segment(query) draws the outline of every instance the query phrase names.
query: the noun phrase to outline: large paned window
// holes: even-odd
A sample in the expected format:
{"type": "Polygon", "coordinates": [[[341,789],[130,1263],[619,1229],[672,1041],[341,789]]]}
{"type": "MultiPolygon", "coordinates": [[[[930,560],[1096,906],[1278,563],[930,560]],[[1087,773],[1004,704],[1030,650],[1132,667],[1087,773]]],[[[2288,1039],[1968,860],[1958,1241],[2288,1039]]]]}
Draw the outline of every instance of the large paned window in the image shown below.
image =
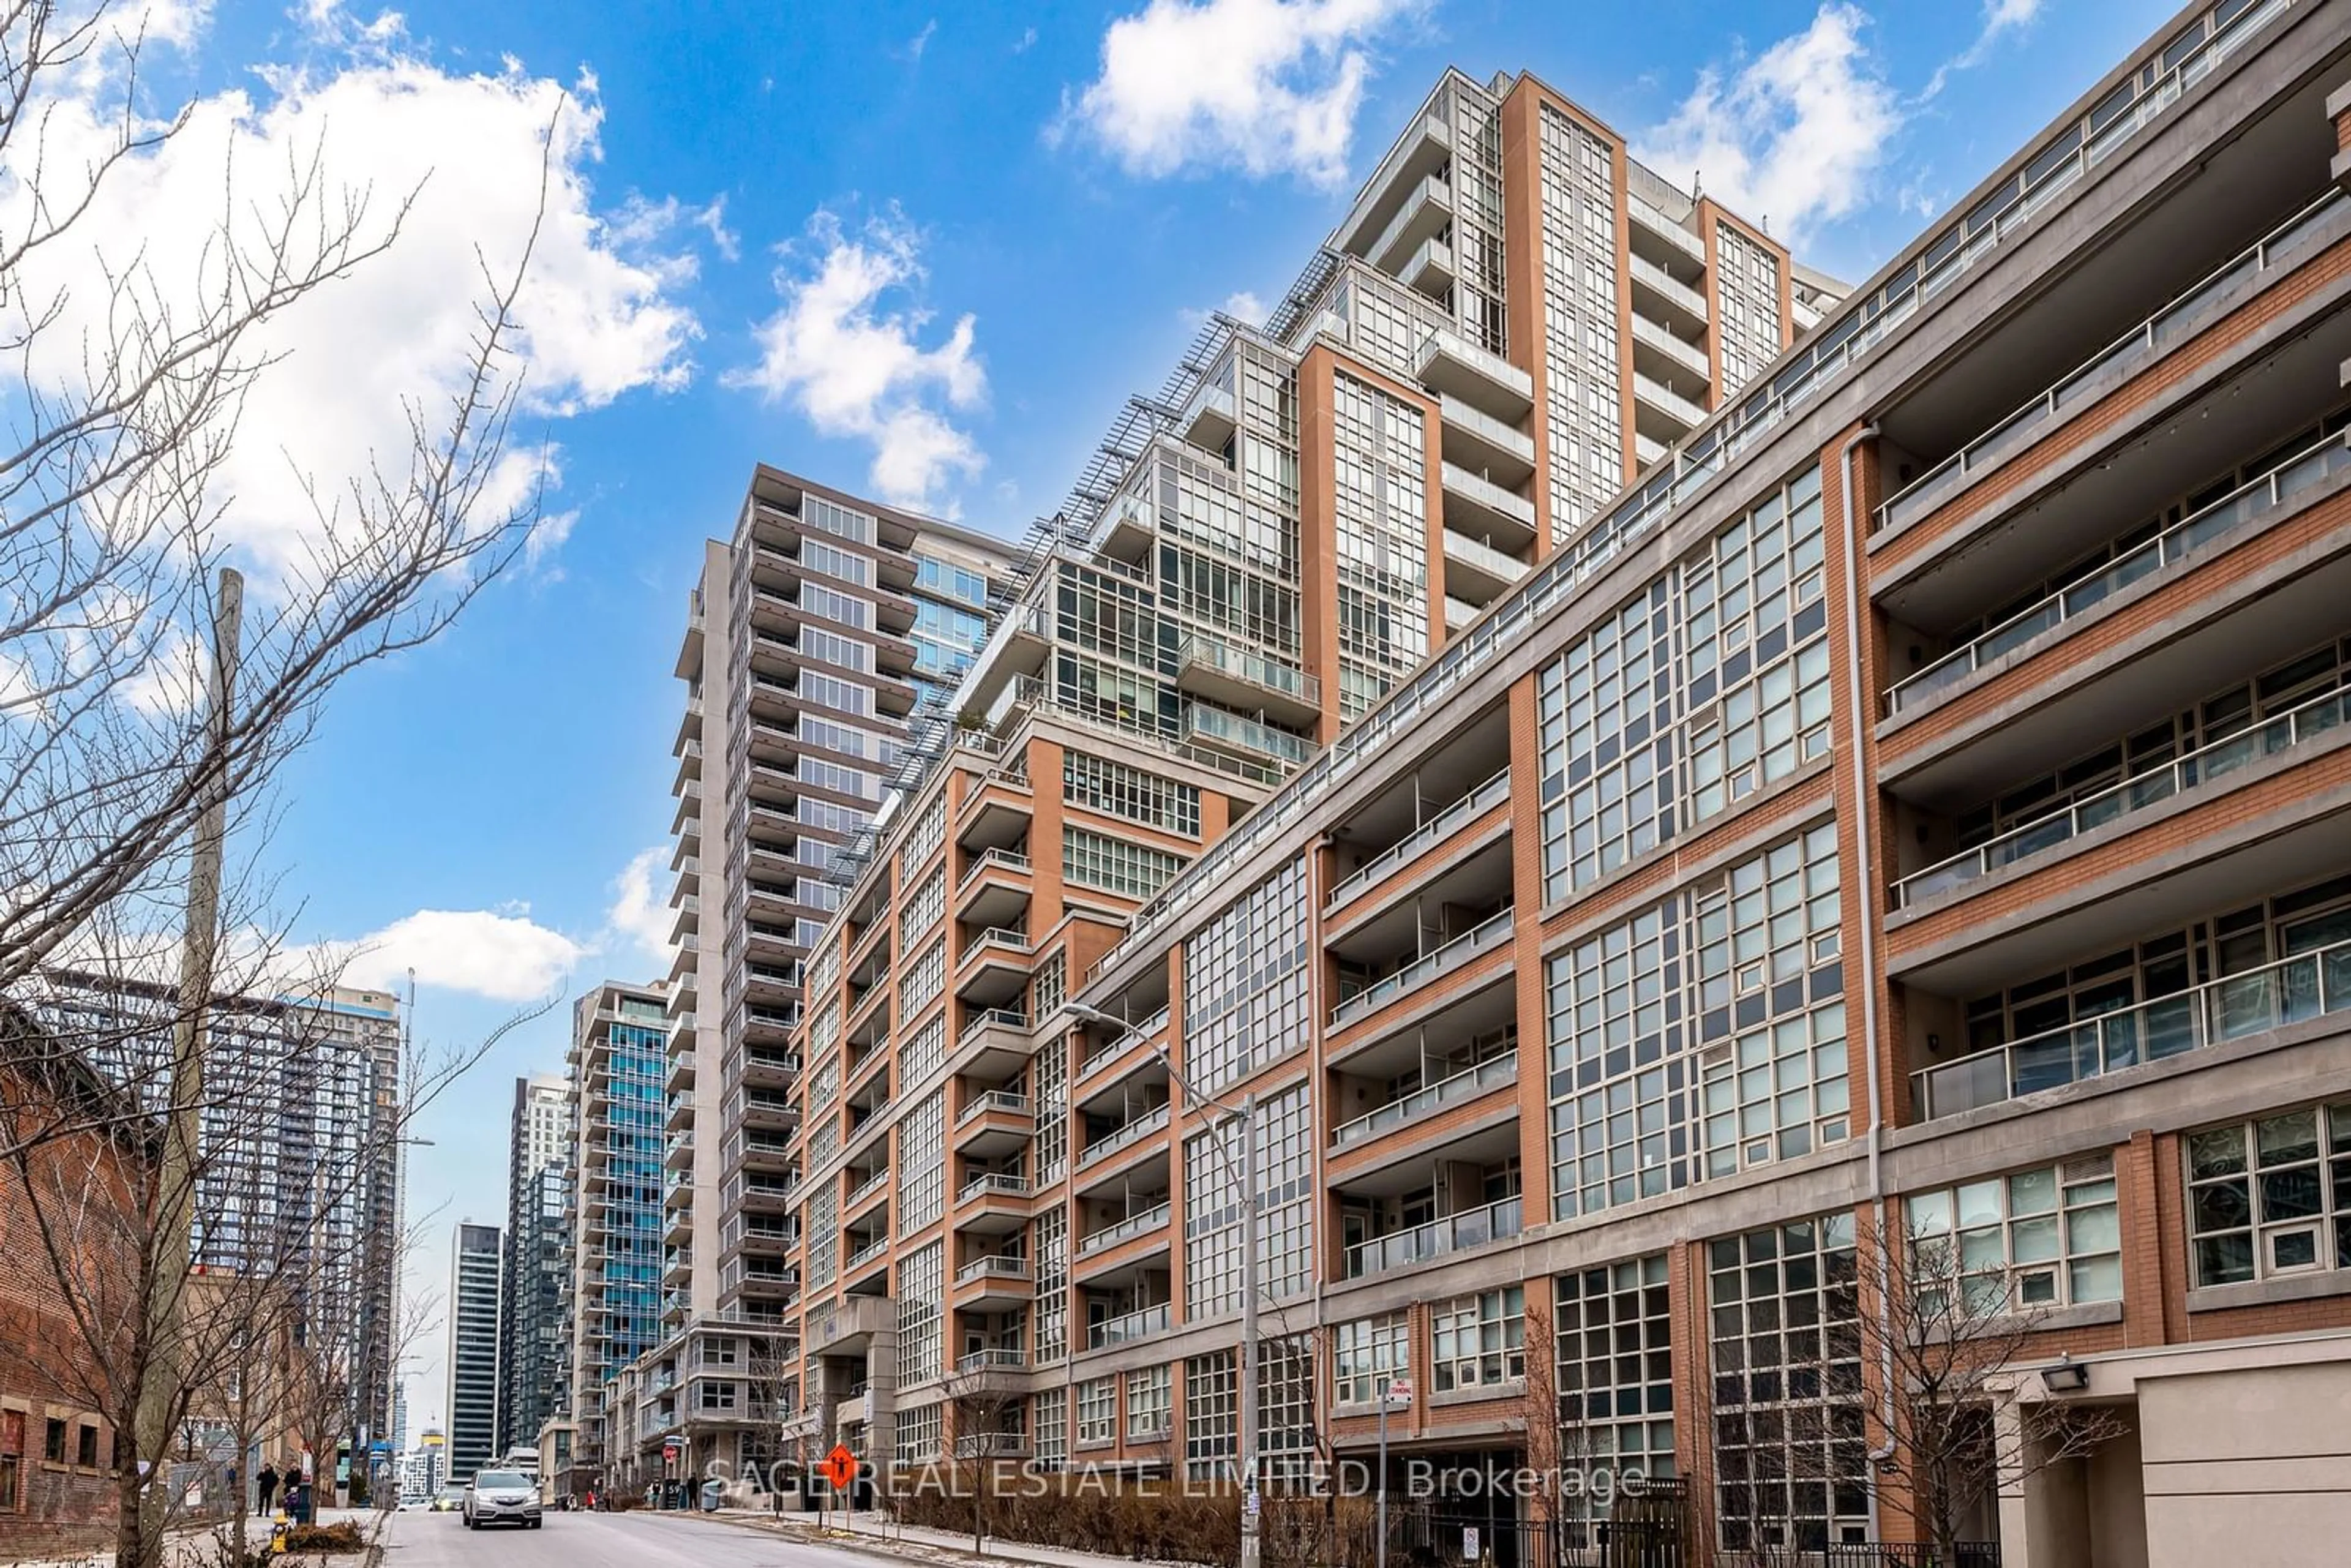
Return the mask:
{"type": "Polygon", "coordinates": [[[2194,1281],[2199,1286],[2231,1284],[2351,1267],[2351,1100],[2204,1129],[2185,1138],[2194,1281]]]}
{"type": "Polygon", "coordinates": [[[1200,793],[1196,786],[1180,783],[1125,764],[1067,749],[1063,756],[1064,799],[1070,804],[1196,839],[1200,831],[1200,793]]]}
{"type": "Polygon", "coordinates": [[[1305,874],[1303,861],[1297,861],[1240,897],[1186,943],[1184,974],[1185,1071],[1203,1092],[1210,1094],[1254,1069],[1303,1046],[1310,1037],[1305,874]]]}
{"type": "Polygon", "coordinates": [[[1113,1377],[1101,1377],[1081,1382],[1076,1385],[1077,1427],[1076,1438],[1080,1446],[1106,1445],[1115,1440],[1117,1414],[1117,1384],[1113,1377]]]}
{"type": "Polygon", "coordinates": [[[1040,1364],[1065,1360],[1069,1353],[1069,1257],[1067,1209],[1058,1204],[1040,1209],[1033,1223],[1035,1286],[1034,1353],[1040,1364]]]}
{"type": "Polygon", "coordinates": [[[1625,477],[1620,361],[1614,151],[1607,141],[1546,103],[1540,108],[1541,287],[1553,540],[1563,540],[1620,489],[1625,477]]]}
{"type": "Polygon", "coordinates": [[[944,1144],[946,1091],[943,1086],[918,1102],[897,1130],[898,1235],[907,1237],[937,1221],[943,1210],[946,1164],[944,1144]]]}
{"type": "Polygon", "coordinates": [[[1524,1378],[1525,1368],[1523,1286],[1512,1286],[1457,1298],[1436,1305],[1432,1312],[1433,1356],[1430,1382],[1437,1392],[1493,1387],[1524,1378]]]}
{"type": "Polygon", "coordinates": [[[1334,1361],[1334,1399],[1341,1404],[1372,1404],[1378,1400],[1381,1378],[1407,1375],[1409,1368],[1409,1334],[1407,1315],[1398,1312],[1377,1317],[1349,1321],[1337,1324],[1332,1331],[1334,1361]]]}
{"type": "Polygon", "coordinates": [[[1906,1197],[1905,1206],[1921,1322],[1970,1322],[2002,1313],[2121,1300],[2123,1285],[2116,1191],[2111,1155],[2099,1155],[1906,1197]]]}
{"type": "Polygon", "coordinates": [[[901,1385],[912,1386],[942,1375],[942,1319],[944,1301],[944,1241],[932,1241],[907,1252],[899,1262],[897,1273],[898,1332],[898,1374],[901,1385]]]}
{"type": "Polygon", "coordinates": [[[1070,825],[1063,826],[1063,875],[1070,884],[1099,889],[1138,900],[1147,899],[1187,863],[1185,856],[1070,825]]]}
{"type": "Polygon", "coordinates": [[[1718,1510],[1721,1546],[1735,1552],[1762,1546],[1819,1551],[1830,1543],[1867,1539],[1870,1503],[1852,1217],[1833,1215],[1717,1239],[1708,1247],[1718,1510]]]}
{"type": "Polygon", "coordinates": [[[1238,1449],[1238,1375],[1235,1352],[1225,1350],[1186,1360],[1183,1436],[1187,1474],[1195,1479],[1229,1479],[1238,1449]]]}
{"type": "Polygon", "coordinates": [[[1591,1214],[1844,1140],[1849,1116],[1834,826],[1823,822],[1579,942],[1547,963],[1554,1218],[1591,1214]]]}
{"type": "Polygon", "coordinates": [[[1167,1436],[1172,1428],[1172,1390],[1169,1366],[1164,1364],[1129,1372],[1125,1375],[1125,1433],[1128,1442],[1145,1441],[1167,1436]]]}
{"type": "Polygon", "coordinates": [[[1424,419],[1418,409],[1353,376],[1335,373],[1332,437],[1337,571],[1336,582],[1343,721],[1356,718],[1425,657],[1428,649],[1427,531],[1424,419]]]}
{"type": "MultiPolygon", "coordinates": [[[[1311,1119],[1307,1086],[1301,1083],[1270,1094],[1259,1102],[1253,1125],[1260,1205],[1258,1240],[1260,1291],[1275,1301],[1311,1287],[1313,1197],[1311,1119]]],[[[1196,1133],[1184,1140],[1186,1183],[1186,1316],[1196,1319],[1241,1309],[1241,1256],[1247,1216],[1238,1181],[1239,1123],[1228,1121],[1221,1127],[1196,1133]]]]}
{"type": "MultiPolygon", "coordinates": [[[[1563,1427],[1574,1436],[1576,1450],[1567,1460],[1613,1471],[1617,1479],[1673,1477],[1676,1471],[1671,1323],[1667,1260],[1658,1255],[1583,1270],[1559,1278],[1555,1284],[1556,1377],[1563,1427]]],[[[1605,1511],[1595,1505],[1596,1496],[1616,1494],[1587,1485],[1570,1511],[1571,1546],[1593,1546],[1590,1528],[1605,1511]]]]}

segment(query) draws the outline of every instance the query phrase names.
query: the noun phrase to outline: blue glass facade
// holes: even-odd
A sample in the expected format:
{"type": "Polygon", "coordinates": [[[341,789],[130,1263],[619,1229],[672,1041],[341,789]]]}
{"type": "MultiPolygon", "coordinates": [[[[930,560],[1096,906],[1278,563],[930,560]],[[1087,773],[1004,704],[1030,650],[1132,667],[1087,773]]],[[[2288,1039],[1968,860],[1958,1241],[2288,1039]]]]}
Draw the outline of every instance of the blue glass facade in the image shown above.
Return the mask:
{"type": "Polygon", "coordinates": [[[664,1076],[666,1056],[666,1028],[649,1024],[616,1023],[611,1027],[605,1137],[609,1159],[610,1207],[605,1210],[603,1252],[600,1270],[608,1375],[659,1343],[663,1166],[664,1076]]]}

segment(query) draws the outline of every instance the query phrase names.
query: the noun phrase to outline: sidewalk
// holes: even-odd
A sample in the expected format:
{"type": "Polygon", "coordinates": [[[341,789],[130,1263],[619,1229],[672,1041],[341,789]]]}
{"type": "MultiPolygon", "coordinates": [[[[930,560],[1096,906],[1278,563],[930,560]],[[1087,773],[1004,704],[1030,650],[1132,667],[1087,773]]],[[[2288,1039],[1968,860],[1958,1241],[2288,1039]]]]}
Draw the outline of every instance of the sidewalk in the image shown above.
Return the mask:
{"type": "MultiPolygon", "coordinates": [[[[197,1568],[214,1563],[215,1536],[228,1537],[235,1521],[221,1519],[172,1529],[165,1545],[165,1561],[181,1568],[197,1568]]],[[[49,1559],[5,1560],[8,1568],[111,1568],[115,1555],[110,1546],[74,1555],[49,1559]]],[[[328,1526],[349,1519],[359,1521],[363,1535],[372,1539],[375,1527],[371,1521],[382,1517],[374,1509],[321,1509],[318,1521],[328,1526]]],[[[268,1543],[275,1515],[247,1516],[248,1546],[255,1550],[268,1543]]],[[[322,1568],[360,1559],[307,1553],[296,1560],[305,1568],[322,1568]]]]}
{"type": "Polygon", "coordinates": [[[798,1542],[859,1550],[891,1560],[941,1564],[1017,1563],[1053,1568],[1201,1568],[1196,1563],[1165,1563],[1038,1545],[990,1537],[983,1552],[975,1556],[970,1534],[902,1525],[876,1512],[772,1513],[753,1509],[724,1508],[715,1512],[693,1514],[653,1513],[653,1518],[690,1517],[758,1529],[798,1542]]]}

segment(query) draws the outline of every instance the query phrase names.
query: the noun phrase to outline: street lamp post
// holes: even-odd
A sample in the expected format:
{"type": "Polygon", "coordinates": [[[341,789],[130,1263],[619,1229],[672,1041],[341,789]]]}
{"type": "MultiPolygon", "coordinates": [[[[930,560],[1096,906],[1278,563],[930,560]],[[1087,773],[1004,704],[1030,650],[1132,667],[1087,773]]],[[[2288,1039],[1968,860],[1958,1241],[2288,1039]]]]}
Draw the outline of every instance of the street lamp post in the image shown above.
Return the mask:
{"type": "MultiPolygon", "coordinates": [[[[1238,1568],[1259,1568],[1261,1561],[1259,1432],[1259,1416],[1258,1378],[1259,1208],[1255,1135],[1255,1092],[1246,1092],[1237,1107],[1197,1091],[1176,1065],[1164,1045],[1153,1051],[1189,1102],[1224,1113],[1224,1119],[1210,1127],[1221,1140],[1228,1129],[1238,1125],[1241,1142],[1238,1179],[1244,1210],[1241,1289],[1244,1296],[1238,1367],[1238,1455],[1243,1490],[1238,1568]]],[[[1123,1031],[1133,1027],[1128,1021],[1097,1009],[1075,1002],[1064,1004],[1081,1019],[1123,1031]]]]}

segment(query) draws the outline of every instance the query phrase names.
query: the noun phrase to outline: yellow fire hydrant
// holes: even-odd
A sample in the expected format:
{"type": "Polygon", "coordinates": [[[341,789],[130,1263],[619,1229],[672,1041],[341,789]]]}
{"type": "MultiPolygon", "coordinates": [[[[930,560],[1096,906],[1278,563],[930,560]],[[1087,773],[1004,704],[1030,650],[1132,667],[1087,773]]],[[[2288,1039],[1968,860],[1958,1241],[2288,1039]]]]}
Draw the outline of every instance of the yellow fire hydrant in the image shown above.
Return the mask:
{"type": "Polygon", "coordinates": [[[287,1550],[288,1538],[290,1527],[287,1515],[282,1511],[274,1515],[268,1552],[273,1556],[281,1555],[287,1550]]]}

